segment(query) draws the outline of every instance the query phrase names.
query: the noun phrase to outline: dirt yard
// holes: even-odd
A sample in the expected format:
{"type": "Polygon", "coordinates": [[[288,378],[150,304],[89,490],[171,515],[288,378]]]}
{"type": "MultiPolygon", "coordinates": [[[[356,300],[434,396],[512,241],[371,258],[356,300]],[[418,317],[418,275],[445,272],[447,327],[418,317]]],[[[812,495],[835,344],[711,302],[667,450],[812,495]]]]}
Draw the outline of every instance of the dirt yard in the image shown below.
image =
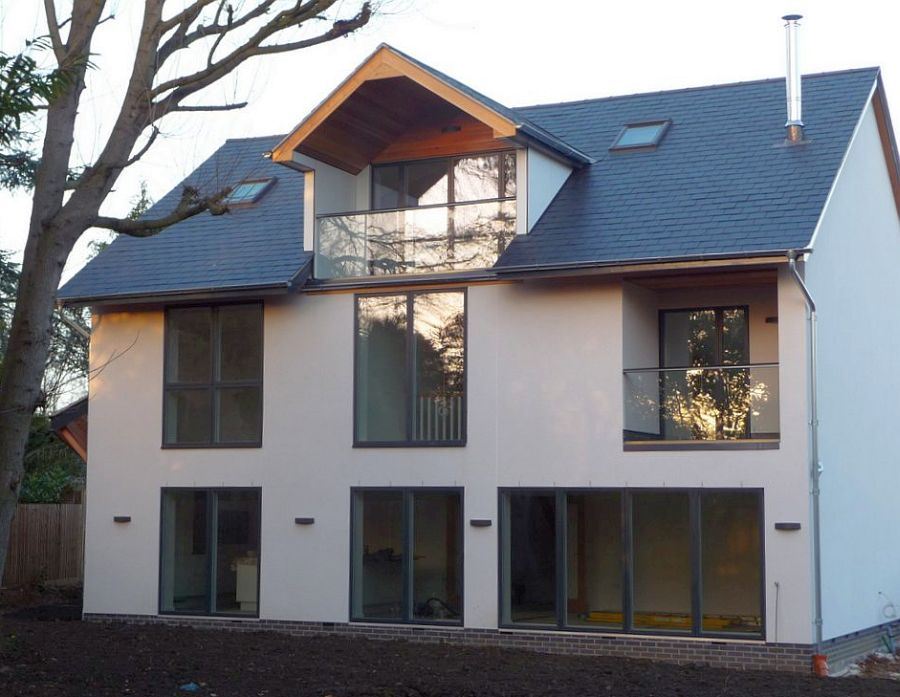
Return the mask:
{"type": "Polygon", "coordinates": [[[900,696],[899,683],[875,678],[822,679],[774,673],[729,671],[703,667],[680,667],[640,661],[604,658],[546,656],[516,651],[369,641],[357,638],[295,638],[267,632],[250,634],[165,627],[83,623],[77,620],[78,608],[73,599],[62,597],[50,603],[28,598],[27,607],[9,608],[0,618],[0,696],[9,697],[23,695],[97,697],[132,695],[136,697],[197,695],[227,697],[325,696],[340,697],[502,696],[552,695],[579,697],[588,695],[650,697],[714,697],[819,695],[825,697],[900,696]],[[196,691],[179,689],[194,682],[196,691]]]}

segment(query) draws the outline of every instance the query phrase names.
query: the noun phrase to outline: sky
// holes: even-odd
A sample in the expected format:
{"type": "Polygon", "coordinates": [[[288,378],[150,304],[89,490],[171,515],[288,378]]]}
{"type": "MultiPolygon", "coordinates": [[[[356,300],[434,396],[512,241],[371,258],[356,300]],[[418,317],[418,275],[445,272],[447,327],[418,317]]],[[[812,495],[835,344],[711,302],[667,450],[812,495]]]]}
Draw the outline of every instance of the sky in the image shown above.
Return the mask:
{"type": "MultiPolygon", "coordinates": [[[[218,114],[202,113],[172,115],[162,122],[163,134],[145,157],[123,173],[102,212],[124,216],[145,180],[153,199],[160,199],[229,138],[286,133],[291,129],[382,42],[387,42],[510,107],[784,76],[785,65],[783,14],[804,14],[800,38],[800,61],[803,74],[880,64],[892,113],[900,115],[900,4],[878,0],[745,0],[734,2],[702,0],[622,2],[582,0],[387,0],[385,11],[360,32],[345,39],[290,54],[255,59],[202,94],[193,103],[250,102],[245,109],[218,114]]],[[[107,8],[115,17],[100,26],[93,45],[94,56],[76,132],[75,164],[88,163],[99,152],[116,113],[133,54],[142,5],[138,0],[107,0],[107,8]]],[[[0,0],[0,52],[19,53],[27,39],[46,33],[41,0],[0,0]]],[[[0,247],[21,258],[30,214],[30,194],[0,192],[0,247]]],[[[93,231],[84,236],[70,258],[64,279],[84,264],[89,240],[108,237],[108,233],[93,231]]],[[[62,19],[71,0],[57,0],[58,14],[62,19]]],[[[170,13],[187,0],[169,0],[170,13]]],[[[192,58],[187,55],[177,67],[184,69],[192,58]]],[[[349,13],[355,0],[341,0],[349,13]]],[[[234,0],[235,5],[251,5],[254,0],[234,0]]]]}

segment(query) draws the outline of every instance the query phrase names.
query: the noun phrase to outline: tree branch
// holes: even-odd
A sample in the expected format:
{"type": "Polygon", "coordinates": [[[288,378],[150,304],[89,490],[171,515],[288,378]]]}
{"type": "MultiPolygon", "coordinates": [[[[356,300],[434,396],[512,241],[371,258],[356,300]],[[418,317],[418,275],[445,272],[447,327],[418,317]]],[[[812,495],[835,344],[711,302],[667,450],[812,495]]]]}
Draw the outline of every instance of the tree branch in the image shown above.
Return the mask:
{"type": "Polygon", "coordinates": [[[62,66],[66,54],[64,45],[61,38],[60,28],[70,20],[66,20],[62,25],[58,21],[55,6],[55,0],[44,0],[45,13],[47,18],[48,30],[54,54],[57,61],[58,65],[62,66]]]}
{"type": "Polygon", "coordinates": [[[231,190],[230,186],[206,197],[201,196],[195,187],[187,186],[184,190],[177,206],[168,214],[157,218],[133,220],[102,216],[98,216],[91,222],[92,226],[108,229],[117,233],[137,237],[148,237],[156,234],[167,227],[186,219],[207,211],[214,215],[220,215],[228,212],[228,207],[223,202],[231,190]]]}
{"type": "Polygon", "coordinates": [[[249,103],[245,101],[236,103],[219,105],[179,105],[171,109],[170,112],[211,112],[237,110],[245,107],[249,103]]]}
{"type": "Polygon", "coordinates": [[[152,131],[147,141],[142,148],[125,162],[123,169],[128,167],[136,162],[148,151],[155,141],[161,130],[155,125],[151,126],[152,131]]]}

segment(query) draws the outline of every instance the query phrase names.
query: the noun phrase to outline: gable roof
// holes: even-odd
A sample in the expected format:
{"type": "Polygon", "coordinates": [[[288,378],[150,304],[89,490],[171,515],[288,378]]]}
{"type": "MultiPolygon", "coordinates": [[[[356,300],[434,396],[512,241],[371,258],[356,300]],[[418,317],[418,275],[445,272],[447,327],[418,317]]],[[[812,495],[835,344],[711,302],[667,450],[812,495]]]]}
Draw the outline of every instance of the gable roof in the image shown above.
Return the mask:
{"type": "MultiPolygon", "coordinates": [[[[302,146],[330,116],[347,103],[360,88],[368,82],[397,78],[405,78],[492,128],[496,137],[506,137],[536,144],[548,150],[578,166],[591,163],[590,157],[531,121],[521,113],[507,107],[387,44],[381,44],[375,51],[273,148],[272,159],[277,162],[290,162],[294,151],[302,146]]],[[[330,164],[355,172],[362,168],[333,160],[330,164]]],[[[375,128],[374,123],[366,123],[366,131],[375,128]]],[[[365,103],[371,109],[372,103],[368,98],[365,103]]],[[[309,153],[313,156],[322,157],[320,153],[309,153]]]]}
{"type": "Polygon", "coordinates": [[[663,259],[741,256],[807,248],[833,182],[878,76],[877,67],[803,76],[806,144],[784,145],[784,78],[523,108],[517,110],[596,159],[592,166],[574,171],[530,233],[514,239],[496,266],[500,269],[563,266],[663,259]],[[612,152],[608,149],[625,124],[670,119],[672,123],[656,150],[639,152],[612,152]]]}
{"type": "Polygon", "coordinates": [[[177,204],[184,186],[190,184],[210,193],[246,179],[275,178],[274,183],[256,204],[232,208],[229,213],[217,216],[204,213],[178,223],[151,237],[137,238],[120,235],[58,291],[58,299],[69,304],[97,300],[133,300],[143,297],[250,291],[285,291],[295,283],[302,283],[311,264],[312,255],[302,250],[303,175],[275,164],[262,156],[279,140],[279,135],[228,141],[184,181],[172,190],[147,212],[148,218],[164,214],[177,204]]]}
{"type": "MultiPolygon", "coordinates": [[[[878,69],[866,68],[803,77],[807,143],[784,146],[784,79],[777,79],[519,108],[514,113],[593,159],[594,164],[575,170],[530,232],[515,238],[495,266],[494,273],[643,262],[783,254],[786,250],[807,248],[853,134],[878,78],[878,69]],[[673,124],[654,151],[611,153],[608,149],[624,124],[669,118],[673,124]]],[[[307,282],[313,254],[303,251],[303,175],[262,157],[284,139],[276,136],[229,141],[184,181],[211,190],[249,178],[274,177],[278,181],[258,203],[218,217],[205,213],[172,226],[154,237],[139,239],[121,236],[59,290],[58,297],[65,303],[134,302],[147,298],[286,291],[307,282]]],[[[183,183],[161,200],[147,215],[163,214],[177,203],[183,183]]]]}

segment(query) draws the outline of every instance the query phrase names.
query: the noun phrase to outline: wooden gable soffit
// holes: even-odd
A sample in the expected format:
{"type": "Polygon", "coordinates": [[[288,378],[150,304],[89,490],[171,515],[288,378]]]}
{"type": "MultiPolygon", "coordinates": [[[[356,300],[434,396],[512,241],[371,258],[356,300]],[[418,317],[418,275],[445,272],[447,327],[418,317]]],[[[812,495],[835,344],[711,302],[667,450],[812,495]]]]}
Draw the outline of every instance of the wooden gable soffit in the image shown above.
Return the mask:
{"type": "Polygon", "coordinates": [[[490,128],[495,138],[513,138],[517,132],[517,124],[496,112],[479,101],[448,84],[426,70],[398,54],[388,46],[382,45],[317,107],[284,139],[272,150],[272,160],[276,162],[292,162],[294,151],[346,101],[363,84],[370,81],[400,77],[409,79],[490,128]]]}

